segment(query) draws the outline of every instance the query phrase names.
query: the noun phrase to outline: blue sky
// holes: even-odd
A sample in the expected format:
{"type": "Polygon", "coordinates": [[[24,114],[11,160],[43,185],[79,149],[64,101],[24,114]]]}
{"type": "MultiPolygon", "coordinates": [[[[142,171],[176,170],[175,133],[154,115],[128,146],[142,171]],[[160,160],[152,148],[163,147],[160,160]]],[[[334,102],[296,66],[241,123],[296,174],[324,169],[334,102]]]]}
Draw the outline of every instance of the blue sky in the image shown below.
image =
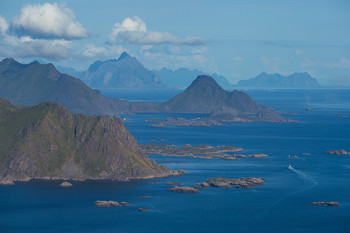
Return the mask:
{"type": "Polygon", "coordinates": [[[0,58],[13,57],[22,62],[28,62],[37,59],[81,70],[85,69],[96,60],[105,60],[118,57],[123,50],[127,51],[130,55],[135,56],[149,69],[158,69],[165,67],[172,69],[183,67],[202,70],[209,73],[215,72],[224,75],[234,84],[239,80],[254,77],[262,72],[288,74],[295,72],[308,72],[322,84],[329,85],[350,85],[350,1],[345,0],[313,1],[232,1],[132,1],[101,0],[97,1],[21,1],[1,0],[0,5],[0,58]]]}

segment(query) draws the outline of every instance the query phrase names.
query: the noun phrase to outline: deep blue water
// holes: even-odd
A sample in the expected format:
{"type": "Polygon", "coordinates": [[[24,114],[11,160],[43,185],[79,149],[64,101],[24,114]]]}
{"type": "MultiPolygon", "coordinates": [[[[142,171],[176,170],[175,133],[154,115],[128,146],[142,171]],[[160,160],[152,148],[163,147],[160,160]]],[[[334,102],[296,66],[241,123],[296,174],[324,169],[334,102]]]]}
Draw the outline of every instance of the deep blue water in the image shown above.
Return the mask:
{"type": "MultiPolygon", "coordinates": [[[[211,160],[154,156],[149,156],[174,170],[183,169],[189,172],[184,176],[126,182],[93,181],[83,182],[73,182],[74,188],[58,188],[60,182],[36,181],[18,183],[14,186],[0,186],[0,232],[350,232],[350,156],[342,155],[327,155],[324,151],[343,148],[350,151],[350,118],[339,117],[335,114],[350,116],[350,90],[275,90],[273,91],[246,91],[249,95],[259,103],[275,108],[281,112],[295,112],[296,116],[285,116],[301,121],[297,124],[237,123],[223,127],[201,128],[152,128],[147,126],[146,118],[158,118],[168,116],[163,114],[141,114],[128,116],[131,120],[125,123],[128,130],[135,136],[139,143],[149,143],[151,139],[160,138],[165,139],[167,144],[192,144],[229,145],[246,148],[246,153],[262,152],[270,156],[265,159],[248,158],[235,161],[211,160]],[[265,184],[252,189],[218,188],[211,188],[203,190],[198,194],[167,193],[166,181],[177,181],[187,185],[203,181],[207,178],[217,176],[236,178],[251,176],[266,178],[265,184]],[[99,208],[94,206],[95,200],[106,200],[125,201],[134,204],[128,207],[112,208],[99,208]],[[309,206],[311,201],[338,201],[342,207],[309,206]],[[137,212],[138,207],[151,208],[151,212],[137,212]],[[290,159],[287,155],[298,155],[299,159],[290,159]],[[152,195],[147,199],[138,198],[142,195],[152,195]],[[286,169],[290,163],[295,169],[286,169]],[[156,185],[150,182],[161,182],[156,185]],[[312,108],[311,112],[304,109],[312,108]]],[[[153,102],[158,102],[172,97],[175,93],[162,92],[151,94],[143,92],[124,93],[108,93],[109,96],[135,100],[147,99],[153,102]]]]}

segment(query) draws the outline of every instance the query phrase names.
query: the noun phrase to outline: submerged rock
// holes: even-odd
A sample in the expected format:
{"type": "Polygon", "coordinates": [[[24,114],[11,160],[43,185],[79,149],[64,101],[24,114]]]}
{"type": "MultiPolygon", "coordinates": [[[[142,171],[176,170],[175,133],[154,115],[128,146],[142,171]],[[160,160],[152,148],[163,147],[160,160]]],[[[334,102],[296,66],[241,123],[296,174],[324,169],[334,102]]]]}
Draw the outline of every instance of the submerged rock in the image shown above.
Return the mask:
{"type": "Polygon", "coordinates": [[[11,180],[0,180],[0,185],[14,185],[15,183],[11,180]]]}
{"type": "Polygon", "coordinates": [[[183,186],[181,187],[178,186],[168,189],[169,192],[173,192],[188,193],[199,193],[199,190],[191,187],[183,186]]]}
{"type": "Polygon", "coordinates": [[[60,185],[60,187],[72,187],[73,185],[71,183],[67,182],[62,182],[60,185]]]}
{"type": "Polygon", "coordinates": [[[152,211],[150,209],[144,208],[138,208],[137,211],[142,212],[152,211]]]}
{"type": "Polygon", "coordinates": [[[325,206],[329,206],[338,207],[341,205],[337,202],[336,202],[330,201],[332,202],[311,202],[310,205],[314,205],[325,206]]]}
{"type": "Polygon", "coordinates": [[[150,198],[152,196],[148,195],[143,195],[145,196],[140,196],[140,198],[150,198]]]}
{"type": "Polygon", "coordinates": [[[166,185],[175,186],[182,185],[182,183],[176,182],[172,182],[170,181],[166,183],[166,185]]]}

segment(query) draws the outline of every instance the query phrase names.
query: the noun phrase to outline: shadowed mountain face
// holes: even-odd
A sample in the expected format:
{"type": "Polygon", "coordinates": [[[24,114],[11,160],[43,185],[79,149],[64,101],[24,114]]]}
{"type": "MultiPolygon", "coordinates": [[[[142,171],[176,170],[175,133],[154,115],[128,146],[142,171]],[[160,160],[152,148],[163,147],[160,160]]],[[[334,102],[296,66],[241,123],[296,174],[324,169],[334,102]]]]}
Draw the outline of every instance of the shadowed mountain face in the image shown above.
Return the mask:
{"type": "Polygon", "coordinates": [[[32,106],[40,103],[44,101],[51,101],[62,104],[74,113],[82,113],[92,115],[111,115],[127,111],[128,105],[126,101],[110,99],[102,95],[99,91],[91,89],[78,79],[62,73],[58,72],[53,64],[40,64],[36,62],[24,65],[19,63],[13,59],[8,58],[0,62],[0,97],[6,98],[16,104],[28,106],[32,106]]]}
{"type": "Polygon", "coordinates": [[[294,73],[288,76],[283,76],[277,73],[273,74],[262,73],[256,77],[246,80],[242,80],[238,82],[237,87],[252,88],[289,88],[287,89],[294,88],[317,88],[322,87],[318,83],[316,79],[312,77],[306,72],[302,73],[294,73]]]}
{"type": "Polygon", "coordinates": [[[90,66],[88,70],[82,73],[79,77],[84,82],[90,87],[98,89],[163,89],[167,87],[161,82],[156,74],[148,70],[134,57],[129,56],[126,52],[123,52],[119,58],[105,61],[97,61],[90,66]]]}
{"type": "Polygon", "coordinates": [[[173,71],[169,69],[165,68],[162,69],[158,71],[156,70],[152,71],[157,74],[162,82],[167,85],[171,87],[180,88],[185,88],[189,86],[193,80],[193,77],[197,77],[199,75],[206,75],[210,76],[222,87],[226,89],[227,88],[232,88],[232,86],[226,78],[222,76],[215,73],[214,73],[210,75],[198,70],[190,70],[186,68],[180,68],[173,71]]]}
{"type": "Polygon", "coordinates": [[[67,179],[121,179],[154,177],[160,177],[172,174],[171,170],[157,164],[142,152],[133,136],[129,133],[119,119],[106,116],[100,117],[93,117],[80,114],[73,115],[65,108],[59,104],[47,102],[33,107],[22,107],[13,105],[5,99],[0,99],[0,179],[14,180],[29,179],[48,179],[52,178],[67,179]]]}
{"type": "Polygon", "coordinates": [[[185,113],[210,113],[216,109],[221,108],[229,108],[237,110],[242,112],[249,113],[256,112],[263,109],[257,105],[249,96],[242,92],[234,90],[233,92],[228,92],[219,86],[214,79],[205,75],[201,75],[203,76],[198,76],[186,90],[168,101],[161,105],[170,112],[185,113]]]}
{"type": "MultiPolygon", "coordinates": [[[[249,96],[242,92],[238,91],[228,92],[219,86],[213,78],[205,75],[198,76],[184,92],[179,94],[168,101],[159,104],[142,102],[130,102],[118,99],[111,99],[104,96],[98,91],[91,89],[79,80],[68,75],[59,73],[52,64],[42,65],[36,62],[26,65],[21,64],[12,59],[5,59],[0,64],[0,97],[9,99],[13,103],[21,105],[32,106],[45,101],[49,101],[60,103],[74,113],[82,113],[90,115],[116,115],[128,113],[152,113],[156,112],[171,113],[198,113],[211,114],[211,116],[224,116],[228,122],[230,117],[239,115],[243,119],[249,118],[249,121],[260,121],[264,117],[264,121],[283,122],[283,119],[269,109],[258,106],[249,96]],[[256,114],[255,119],[247,115],[256,114]]],[[[127,55],[123,55],[121,59],[129,59],[127,55]]],[[[91,69],[98,69],[98,63],[95,67],[91,67],[91,69]]]]}

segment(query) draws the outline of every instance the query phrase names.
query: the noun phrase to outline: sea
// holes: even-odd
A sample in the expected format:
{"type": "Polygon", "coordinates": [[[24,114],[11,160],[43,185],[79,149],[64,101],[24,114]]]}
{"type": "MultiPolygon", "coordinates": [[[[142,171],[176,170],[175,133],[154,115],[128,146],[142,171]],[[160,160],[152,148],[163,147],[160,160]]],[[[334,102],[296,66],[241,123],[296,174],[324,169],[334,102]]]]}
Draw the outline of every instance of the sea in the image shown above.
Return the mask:
{"type": "MultiPolygon", "coordinates": [[[[95,233],[114,232],[127,233],[150,232],[165,233],[192,232],[206,233],[235,232],[318,232],[350,232],[350,155],[331,155],[324,153],[329,150],[344,149],[350,152],[350,90],[243,90],[259,104],[271,107],[281,113],[293,113],[284,117],[296,120],[300,123],[234,123],[221,127],[181,127],[153,128],[144,120],[150,118],[161,119],[170,116],[178,116],[190,118],[197,115],[181,114],[141,114],[120,116],[129,120],[124,123],[140,144],[150,143],[184,145],[207,144],[211,146],[228,145],[244,148],[243,154],[262,153],[268,154],[269,158],[244,158],[234,161],[180,157],[165,157],[157,155],[149,155],[149,157],[173,170],[186,170],[187,174],[181,176],[146,180],[138,180],[127,182],[98,181],[72,182],[74,186],[69,188],[59,188],[60,181],[42,181],[18,182],[12,186],[0,186],[0,232],[91,232],[95,233]],[[174,181],[189,186],[213,177],[239,178],[244,177],[261,177],[266,179],[265,184],[248,189],[211,187],[207,189],[201,189],[199,193],[174,193],[166,191],[170,188],[165,182],[174,181]],[[102,208],[93,205],[96,200],[126,201],[133,205],[120,207],[102,208]],[[338,201],[341,207],[314,206],[309,204],[316,201],[338,201]],[[150,212],[138,212],[137,208],[148,208],[150,212]],[[151,198],[139,198],[147,194],[151,198]]],[[[121,98],[133,101],[163,102],[181,91],[136,91],[102,90],[105,95],[114,98],[121,98]]]]}

